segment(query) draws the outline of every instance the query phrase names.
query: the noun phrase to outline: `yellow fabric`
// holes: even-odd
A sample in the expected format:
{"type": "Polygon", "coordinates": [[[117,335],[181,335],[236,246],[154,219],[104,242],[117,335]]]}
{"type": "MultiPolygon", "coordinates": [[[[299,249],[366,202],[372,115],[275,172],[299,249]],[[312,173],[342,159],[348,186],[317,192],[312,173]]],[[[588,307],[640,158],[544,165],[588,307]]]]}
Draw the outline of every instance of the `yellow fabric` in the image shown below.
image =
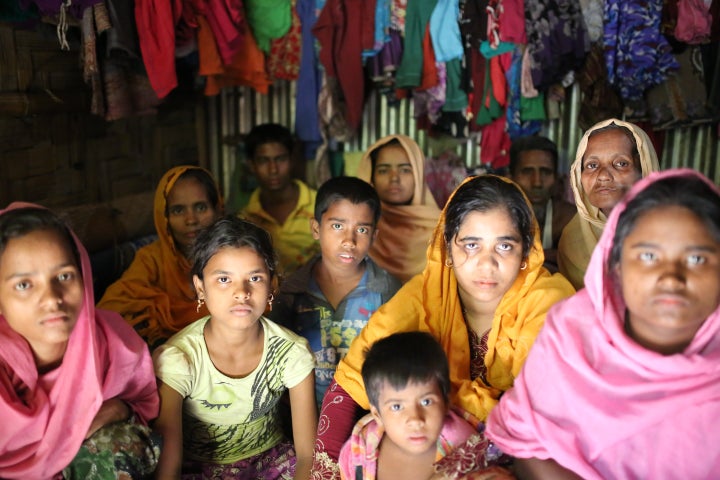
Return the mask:
{"type": "Polygon", "coordinates": [[[403,282],[407,282],[411,278],[422,271],[426,263],[426,253],[431,236],[440,215],[440,211],[432,194],[425,181],[425,157],[417,144],[409,137],[402,135],[390,135],[381,139],[369,148],[363,156],[358,167],[358,177],[370,183],[372,176],[372,164],[370,153],[396,138],[406,152],[413,169],[415,188],[411,205],[396,206],[382,203],[382,214],[377,226],[378,234],[369,252],[371,258],[381,267],[403,282]]]}
{"type": "MultiPolygon", "coordinates": [[[[213,176],[203,168],[192,166],[180,166],[171,169],[161,178],[155,193],[153,210],[155,227],[159,238],[154,242],[138,250],[130,266],[116,282],[109,286],[97,307],[120,313],[153,348],[195,320],[209,313],[204,306],[197,312],[196,297],[190,276],[190,263],[176,248],[165,213],[167,204],[167,196],[179,177],[188,170],[202,170],[213,176]]],[[[218,212],[222,210],[222,199],[216,208],[218,212]]]]}
{"type": "Polygon", "coordinates": [[[520,271],[517,279],[498,305],[488,339],[488,352],[485,357],[488,386],[479,379],[470,381],[470,354],[469,339],[453,268],[445,266],[447,247],[443,237],[446,213],[443,210],[427,252],[427,265],[422,274],[413,278],[387,303],[371,316],[368,324],[352,344],[348,354],[340,363],[335,375],[336,381],[364,408],[369,408],[360,372],[364,357],[364,352],[374,341],[396,332],[419,330],[431,333],[441,344],[449,359],[451,385],[451,402],[483,421],[497,403],[500,393],[511,387],[527,356],[528,352],[544,322],[548,309],[558,301],[573,294],[575,289],[559,274],[552,275],[543,267],[544,257],[537,226],[535,224],[535,239],[527,260],[527,268],[520,271]]]}
{"type": "Polygon", "coordinates": [[[239,213],[240,217],[252,222],[268,231],[273,239],[273,246],[278,254],[281,272],[287,276],[296,270],[320,251],[319,244],[312,236],[310,225],[310,221],[314,216],[314,209],[317,192],[299,180],[292,180],[299,186],[299,195],[297,205],[282,225],[263,209],[260,200],[260,192],[259,188],[252,193],[247,206],[239,213]]]}
{"type": "Polygon", "coordinates": [[[581,181],[583,155],[587,147],[588,139],[592,132],[613,123],[627,128],[633,133],[639,152],[642,177],[659,170],[658,158],[652,143],[646,133],[637,125],[616,119],[609,119],[598,123],[585,132],[579,143],[575,159],[571,167],[570,175],[571,183],[578,212],[564,229],[559,242],[557,255],[559,271],[578,289],[584,287],[584,275],[592,253],[603,231],[607,218],[604,213],[592,205],[583,189],[581,181]]]}

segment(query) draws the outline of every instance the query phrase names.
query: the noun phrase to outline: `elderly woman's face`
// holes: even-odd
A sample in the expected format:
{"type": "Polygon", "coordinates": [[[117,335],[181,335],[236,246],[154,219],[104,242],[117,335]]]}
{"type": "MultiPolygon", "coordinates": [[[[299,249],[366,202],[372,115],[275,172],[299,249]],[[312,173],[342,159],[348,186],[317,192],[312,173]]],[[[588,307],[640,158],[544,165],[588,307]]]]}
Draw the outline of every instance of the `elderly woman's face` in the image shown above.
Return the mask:
{"type": "Polygon", "coordinates": [[[646,212],[638,218],[634,227],[624,240],[619,264],[616,268],[623,295],[629,314],[626,329],[631,338],[644,347],[665,354],[681,352],[691,341],[708,316],[717,309],[720,302],[720,244],[700,218],[687,208],[673,205],[655,208],[646,212]]]}
{"type": "Polygon", "coordinates": [[[641,168],[633,158],[634,144],[622,130],[614,129],[600,132],[590,137],[582,161],[581,181],[583,189],[588,196],[590,203],[601,210],[605,215],[609,215],[610,212],[637,180],[641,179],[641,168]]]}

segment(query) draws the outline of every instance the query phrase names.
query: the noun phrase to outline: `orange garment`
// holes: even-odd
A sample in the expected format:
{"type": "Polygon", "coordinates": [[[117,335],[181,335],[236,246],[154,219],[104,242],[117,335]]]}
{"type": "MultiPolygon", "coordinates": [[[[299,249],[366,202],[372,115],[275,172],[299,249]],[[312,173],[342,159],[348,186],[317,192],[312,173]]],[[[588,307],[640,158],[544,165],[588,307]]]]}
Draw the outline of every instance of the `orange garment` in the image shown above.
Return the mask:
{"type": "Polygon", "coordinates": [[[245,32],[244,37],[237,52],[234,56],[231,64],[224,65],[218,51],[216,42],[211,29],[205,17],[198,14],[196,18],[198,25],[197,39],[199,58],[199,74],[206,77],[205,95],[209,96],[218,95],[223,88],[237,86],[248,86],[263,94],[267,94],[269,86],[272,83],[265,70],[265,57],[263,53],[258,47],[250,31],[245,32]]]}
{"type": "Polygon", "coordinates": [[[451,384],[450,401],[483,421],[497,403],[501,393],[511,388],[544,321],[549,308],[560,300],[572,295],[574,290],[567,280],[559,274],[552,275],[543,267],[544,257],[537,224],[535,228],[534,242],[527,259],[527,268],[520,271],[515,281],[497,307],[487,342],[488,350],[484,358],[487,369],[487,385],[479,378],[470,380],[470,343],[457,283],[452,268],[444,264],[448,258],[447,246],[444,239],[445,215],[443,211],[435,229],[432,242],[427,251],[427,265],[422,274],[415,277],[402,287],[393,298],[372,315],[369,322],[353,342],[347,355],[340,363],[334,379],[362,408],[369,408],[361,373],[365,350],[375,341],[397,332],[420,330],[429,332],[439,341],[448,357],[451,384]]]}
{"type": "Polygon", "coordinates": [[[416,142],[404,135],[389,135],[379,140],[366,151],[359,164],[357,176],[371,184],[372,176],[372,162],[370,154],[393,139],[398,140],[405,151],[412,166],[415,183],[415,188],[411,204],[398,206],[383,203],[381,216],[377,226],[378,234],[370,250],[370,257],[381,267],[404,283],[417,274],[421,273],[426,263],[427,249],[434,229],[440,216],[440,210],[425,180],[425,157],[416,142]]]}
{"type": "MultiPolygon", "coordinates": [[[[181,166],[170,169],[162,178],[155,192],[154,205],[154,222],[159,239],[138,250],[132,263],[119,280],[109,286],[98,304],[99,308],[115,311],[122,315],[146,341],[152,349],[195,320],[209,314],[205,305],[198,312],[196,297],[190,275],[191,264],[176,248],[165,213],[167,204],[166,197],[181,174],[192,169],[205,170],[199,167],[189,166],[181,166]]],[[[222,202],[216,209],[222,210],[222,202]]]]}
{"type": "Polygon", "coordinates": [[[438,85],[439,82],[438,73],[430,32],[430,26],[428,22],[422,42],[423,52],[423,58],[421,76],[421,83],[417,88],[417,90],[427,90],[438,85]]]}

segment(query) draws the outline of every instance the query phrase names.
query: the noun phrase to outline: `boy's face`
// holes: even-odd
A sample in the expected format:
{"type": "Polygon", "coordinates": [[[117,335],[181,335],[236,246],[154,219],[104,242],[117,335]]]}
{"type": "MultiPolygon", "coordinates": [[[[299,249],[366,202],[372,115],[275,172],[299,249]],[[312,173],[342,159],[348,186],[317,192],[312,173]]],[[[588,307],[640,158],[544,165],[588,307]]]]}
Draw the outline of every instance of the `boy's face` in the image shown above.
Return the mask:
{"type": "Polygon", "coordinates": [[[291,160],[290,153],[284,145],[276,142],[260,144],[256,149],[253,158],[250,160],[249,165],[252,172],[256,177],[261,190],[278,192],[287,188],[291,183],[291,160]]]}
{"type": "Polygon", "coordinates": [[[389,383],[385,382],[380,392],[377,408],[372,405],[370,410],[378,423],[384,427],[386,437],[383,442],[389,441],[409,456],[420,456],[436,448],[436,443],[442,429],[447,411],[447,405],[443,398],[440,388],[436,380],[419,382],[410,382],[403,388],[395,390],[389,383]]]}
{"type": "Polygon", "coordinates": [[[342,199],[331,204],[318,223],[315,219],[311,220],[312,237],[320,242],[322,262],[328,266],[343,269],[356,269],[365,258],[376,235],[373,212],[366,203],[355,204],[346,199],[342,199]]]}

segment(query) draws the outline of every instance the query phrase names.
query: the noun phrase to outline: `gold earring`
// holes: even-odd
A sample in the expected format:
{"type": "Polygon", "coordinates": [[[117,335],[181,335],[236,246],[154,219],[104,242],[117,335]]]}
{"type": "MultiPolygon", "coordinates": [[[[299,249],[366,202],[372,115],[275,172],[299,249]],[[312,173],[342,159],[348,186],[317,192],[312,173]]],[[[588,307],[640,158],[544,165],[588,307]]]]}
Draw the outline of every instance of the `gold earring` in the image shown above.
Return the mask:
{"type": "Polygon", "coordinates": [[[200,310],[204,304],[205,303],[203,298],[198,297],[196,311],[198,314],[200,311],[200,310]]]}
{"type": "Polygon", "coordinates": [[[268,305],[269,311],[272,311],[272,304],[274,300],[274,296],[273,293],[271,293],[268,298],[268,305]]]}
{"type": "Polygon", "coordinates": [[[453,262],[451,258],[449,258],[445,260],[444,265],[449,268],[452,268],[453,266],[453,262]]]}
{"type": "Polygon", "coordinates": [[[527,264],[524,260],[521,264],[520,268],[521,270],[525,270],[527,268],[527,264]]]}

